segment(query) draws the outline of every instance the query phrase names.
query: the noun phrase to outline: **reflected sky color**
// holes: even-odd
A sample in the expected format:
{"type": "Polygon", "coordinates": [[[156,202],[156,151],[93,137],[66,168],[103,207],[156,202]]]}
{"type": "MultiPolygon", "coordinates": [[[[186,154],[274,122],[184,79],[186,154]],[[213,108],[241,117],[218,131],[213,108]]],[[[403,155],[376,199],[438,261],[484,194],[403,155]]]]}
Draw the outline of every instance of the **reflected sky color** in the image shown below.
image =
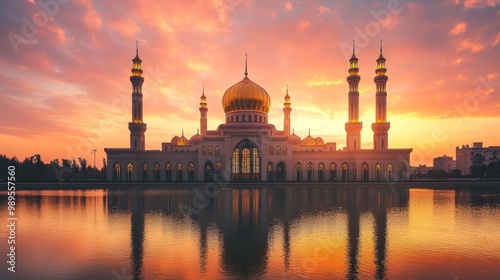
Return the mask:
{"type": "MultiPolygon", "coordinates": [[[[15,279],[109,279],[128,274],[136,279],[251,279],[260,278],[281,279],[285,277],[299,279],[453,279],[493,279],[499,273],[500,245],[497,234],[500,229],[498,191],[484,190],[449,190],[372,188],[339,186],[334,188],[316,187],[265,188],[231,190],[221,189],[200,212],[193,190],[160,190],[22,191],[18,193],[18,210],[17,249],[18,265],[15,279]],[[181,209],[193,209],[190,214],[181,209]]],[[[2,269],[0,277],[4,278],[11,275],[2,269]]],[[[5,196],[1,196],[0,202],[5,202],[5,196]]]]}
{"type": "Polygon", "coordinates": [[[433,157],[443,154],[453,155],[456,146],[482,140],[486,146],[497,145],[498,131],[484,127],[498,127],[500,71],[495,61],[500,61],[500,10],[498,0],[396,1],[301,1],[203,0],[181,1],[66,1],[50,8],[52,18],[43,20],[44,10],[32,0],[3,2],[0,12],[0,56],[0,140],[3,144],[0,153],[21,158],[39,153],[46,162],[54,158],[91,158],[90,151],[95,147],[103,158],[103,147],[128,147],[131,98],[130,71],[135,50],[135,40],[139,41],[144,71],[144,120],[148,125],[146,149],[160,149],[161,142],[167,142],[184,129],[187,137],[194,135],[199,125],[198,105],[203,83],[208,104],[208,127],[213,130],[225,120],[220,101],[225,90],[243,77],[245,52],[249,57],[249,77],[267,90],[273,100],[268,121],[282,130],[283,122],[282,102],[288,83],[292,105],[292,125],[299,136],[305,137],[310,129],[312,134],[343,147],[345,143],[344,124],[347,120],[347,72],[352,40],[356,38],[360,72],[360,120],[365,123],[362,133],[362,148],[371,148],[373,135],[370,126],[375,117],[374,103],[375,87],[373,81],[376,59],[379,53],[379,40],[383,39],[388,71],[388,119],[391,123],[390,146],[396,148],[413,147],[412,164],[430,164],[433,157]]]}

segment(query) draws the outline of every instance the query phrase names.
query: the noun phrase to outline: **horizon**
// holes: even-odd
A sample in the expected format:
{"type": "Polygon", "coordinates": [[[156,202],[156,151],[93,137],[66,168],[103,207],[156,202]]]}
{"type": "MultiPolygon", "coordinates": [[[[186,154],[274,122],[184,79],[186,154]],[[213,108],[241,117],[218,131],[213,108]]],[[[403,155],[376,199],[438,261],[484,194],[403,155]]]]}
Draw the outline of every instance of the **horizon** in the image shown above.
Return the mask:
{"type": "Polygon", "coordinates": [[[199,104],[203,85],[208,105],[208,129],[213,130],[225,121],[221,102],[224,91],[244,77],[245,56],[248,52],[248,77],[267,91],[271,97],[270,123],[283,130],[283,101],[287,85],[291,99],[291,126],[301,138],[311,135],[337,144],[337,150],[345,147],[348,87],[346,79],[354,38],[360,71],[360,121],[364,122],[361,134],[362,149],[373,148],[373,133],[370,126],[375,120],[375,84],[373,80],[381,39],[387,67],[387,120],[392,123],[389,132],[389,148],[412,148],[410,166],[432,165],[432,159],[446,154],[456,159],[455,147],[480,142],[485,146],[498,146],[499,132],[491,128],[498,127],[500,71],[493,61],[500,61],[500,11],[498,1],[484,0],[410,2],[392,0],[362,5],[357,1],[346,3],[279,1],[265,4],[248,0],[221,0],[188,2],[168,1],[157,3],[138,3],[131,1],[96,3],[89,1],[54,1],[39,5],[32,1],[7,2],[0,13],[1,28],[4,40],[0,40],[2,73],[0,86],[2,119],[0,140],[3,144],[0,153],[20,160],[38,153],[46,164],[55,159],[86,159],[89,165],[93,164],[92,149],[97,149],[96,167],[101,168],[105,147],[129,147],[128,123],[131,119],[131,84],[129,80],[137,42],[144,72],[144,121],[148,126],[146,133],[146,150],[159,150],[162,144],[183,131],[188,139],[199,129],[199,104]]]}

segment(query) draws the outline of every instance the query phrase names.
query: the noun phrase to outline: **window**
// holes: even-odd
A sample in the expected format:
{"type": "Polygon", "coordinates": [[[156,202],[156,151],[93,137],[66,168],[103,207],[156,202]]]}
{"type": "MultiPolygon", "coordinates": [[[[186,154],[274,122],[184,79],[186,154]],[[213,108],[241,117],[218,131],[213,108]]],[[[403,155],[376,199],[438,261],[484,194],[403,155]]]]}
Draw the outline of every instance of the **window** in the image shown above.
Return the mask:
{"type": "Polygon", "coordinates": [[[216,165],[216,180],[222,181],[223,179],[223,170],[222,168],[223,166],[221,162],[217,162],[216,165]]]}
{"type": "Polygon", "coordinates": [[[177,163],[176,176],[177,174],[177,181],[182,181],[182,165],[181,163],[177,163]]]}
{"type": "Polygon", "coordinates": [[[207,155],[207,148],[208,147],[204,146],[202,148],[202,155],[207,155]]]}
{"type": "Polygon", "coordinates": [[[393,179],[393,166],[390,162],[387,166],[387,179],[390,181],[394,180],[393,179]]]}
{"type": "Polygon", "coordinates": [[[156,162],[153,169],[153,177],[154,181],[160,181],[160,164],[157,162],[156,162]]]}
{"type": "Polygon", "coordinates": [[[193,163],[189,163],[188,166],[188,181],[194,181],[194,165],[193,163]]]}
{"type": "Polygon", "coordinates": [[[336,181],[337,179],[336,165],[335,163],[331,163],[330,166],[330,181],[336,181]]]}
{"type": "Polygon", "coordinates": [[[282,155],[287,155],[287,148],[288,147],[284,146],[282,148],[282,155]]]}
{"type": "Polygon", "coordinates": [[[143,163],[142,172],[142,181],[148,181],[148,167],[147,163],[143,163]]]}
{"type": "Polygon", "coordinates": [[[114,181],[121,181],[121,167],[119,163],[115,163],[114,166],[113,178],[111,179],[114,181]]]}
{"type": "Polygon", "coordinates": [[[250,173],[250,163],[251,162],[250,155],[250,151],[248,148],[244,148],[242,151],[242,173],[250,173]]]}
{"type": "Polygon", "coordinates": [[[127,166],[127,181],[133,181],[133,167],[132,163],[128,163],[127,166]]]}
{"type": "Polygon", "coordinates": [[[281,155],[281,147],[280,146],[276,146],[275,150],[275,154],[277,155],[281,155]]]}
{"type": "Polygon", "coordinates": [[[313,165],[310,161],[306,166],[307,172],[307,181],[312,181],[313,179],[313,174],[314,170],[313,165]]]}
{"type": "Polygon", "coordinates": [[[323,181],[323,177],[324,165],[325,164],[321,163],[318,166],[318,181],[323,181]]]}
{"type": "Polygon", "coordinates": [[[215,152],[215,155],[220,155],[220,147],[219,146],[215,146],[215,150],[214,148],[215,152]]]}
{"type": "Polygon", "coordinates": [[[362,175],[361,173],[362,177],[361,180],[364,181],[369,181],[369,176],[368,165],[365,161],[365,163],[363,163],[361,168],[362,170],[362,175]]]}
{"type": "Polygon", "coordinates": [[[213,148],[214,147],[210,146],[208,148],[208,155],[213,155],[214,151],[213,153],[213,148]]]}
{"type": "Polygon", "coordinates": [[[274,181],[274,164],[270,162],[270,163],[267,164],[267,177],[268,181],[274,181]]]}
{"type": "Polygon", "coordinates": [[[342,181],[348,181],[348,167],[347,163],[343,163],[342,166],[342,178],[341,176],[342,181]]]}
{"type": "Polygon", "coordinates": [[[233,151],[232,160],[232,173],[234,174],[239,173],[239,151],[240,150],[236,149],[233,151]]]}
{"type": "Polygon", "coordinates": [[[275,176],[276,181],[285,181],[286,177],[286,173],[285,164],[283,162],[279,162],[276,167],[276,178],[275,176]]]}
{"type": "Polygon", "coordinates": [[[274,155],[274,147],[273,146],[269,146],[269,155],[274,155]]]}
{"type": "Polygon", "coordinates": [[[376,180],[379,181],[381,180],[381,166],[378,162],[375,167],[376,171],[376,180]]]}
{"type": "Polygon", "coordinates": [[[252,152],[253,166],[253,172],[251,173],[260,173],[260,159],[259,155],[258,150],[257,148],[253,148],[252,152]]]}
{"type": "Polygon", "coordinates": [[[302,164],[300,163],[296,163],[296,179],[297,181],[301,181],[302,179],[302,164]]]}
{"type": "Polygon", "coordinates": [[[214,168],[212,162],[208,161],[205,164],[205,181],[214,181],[214,168]]]}
{"type": "Polygon", "coordinates": [[[245,139],[238,143],[233,151],[232,160],[231,159],[232,165],[232,173],[231,178],[234,180],[260,180],[260,162],[259,151],[256,145],[250,139],[245,139]]]}
{"type": "Polygon", "coordinates": [[[170,163],[167,163],[165,167],[166,174],[165,176],[165,180],[167,181],[171,181],[171,173],[172,167],[170,163]]]}

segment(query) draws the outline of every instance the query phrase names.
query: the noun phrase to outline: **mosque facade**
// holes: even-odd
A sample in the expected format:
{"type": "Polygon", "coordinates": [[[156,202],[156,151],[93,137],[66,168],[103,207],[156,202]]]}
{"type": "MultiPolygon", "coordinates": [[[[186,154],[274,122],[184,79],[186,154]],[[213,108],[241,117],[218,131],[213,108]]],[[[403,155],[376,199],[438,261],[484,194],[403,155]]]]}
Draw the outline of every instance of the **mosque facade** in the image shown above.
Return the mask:
{"type": "Polygon", "coordinates": [[[128,125],[130,132],[130,148],[106,148],[108,166],[107,179],[111,181],[161,181],[165,182],[204,181],[404,181],[409,179],[409,164],[411,149],[389,149],[388,136],[390,125],[386,117],[387,92],[386,85],[388,78],[381,46],[374,77],[375,89],[376,115],[371,127],[373,131],[373,149],[361,149],[361,131],[364,125],[359,119],[359,96],[358,85],[360,80],[357,58],[353,50],[347,77],[348,88],[348,119],[345,124],[346,136],[346,147],[338,148],[335,142],[326,142],[320,137],[307,136],[302,138],[291,131],[291,99],[287,89],[283,105],[283,130],[278,129],[267,121],[272,100],[266,90],[249,78],[246,65],[243,79],[227,89],[222,99],[222,106],[225,113],[225,123],[219,125],[215,131],[207,128],[208,106],[204,90],[200,98],[200,131],[188,139],[184,134],[172,138],[170,142],[161,143],[161,150],[145,150],[145,133],[148,127],[143,121],[143,99],[142,86],[144,82],[142,67],[137,48],[130,79],[132,86],[132,120],[128,125]]]}

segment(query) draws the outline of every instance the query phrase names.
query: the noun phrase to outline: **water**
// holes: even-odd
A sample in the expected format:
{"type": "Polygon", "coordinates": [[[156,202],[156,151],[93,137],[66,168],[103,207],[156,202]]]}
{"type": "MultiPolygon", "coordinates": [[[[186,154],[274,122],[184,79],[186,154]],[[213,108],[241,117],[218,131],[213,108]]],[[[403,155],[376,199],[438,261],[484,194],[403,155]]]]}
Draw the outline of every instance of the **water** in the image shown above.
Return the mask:
{"type": "MultiPolygon", "coordinates": [[[[174,190],[159,190],[138,188],[125,190],[17,191],[16,273],[7,272],[7,227],[0,230],[0,279],[7,279],[318,279],[500,279],[500,190],[479,188],[445,189],[391,189],[387,187],[376,188],[363,186],[328,187],[289,186],[245,189],[202,188],[174,190]]],[[[6,195],[0,197],[0,217],[7,225],[6,195]]]]}

